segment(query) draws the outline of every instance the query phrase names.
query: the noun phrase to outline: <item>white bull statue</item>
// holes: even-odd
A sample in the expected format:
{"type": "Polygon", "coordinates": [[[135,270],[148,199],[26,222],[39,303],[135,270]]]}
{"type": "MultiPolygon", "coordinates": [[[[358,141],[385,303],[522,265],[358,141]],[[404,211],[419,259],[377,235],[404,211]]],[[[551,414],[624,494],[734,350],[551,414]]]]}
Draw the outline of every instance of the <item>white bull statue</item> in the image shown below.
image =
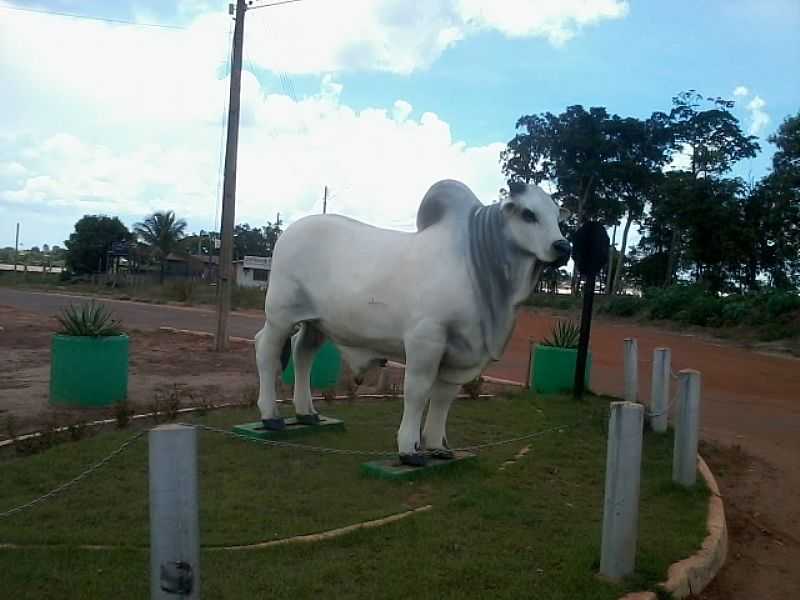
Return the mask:
{"type": "Polygon", "coordinates": [[[337,344],[358,379],[371,367],[392,360],[405,362],[403,417],[396,437],[401,463],[423,466],[428,455],[445,459],[454,455],[447,445],[446,422],[449,408],[461,385],[476,378],[491,360],[499,359],[511,335],[519,305],[530,295],[545,265],[568,259],[571,248],[559,229],[559,222],[569,214],[536,185],[513,184],[509,195],[498,204],[482,205],[466,185],[449,179],[434,184],[424,196],[417,215],[417,233],[380,229],[342,216],[320,215],[306,217],[289,226],[276,244],[265,305],[266,323],[256,337],[256,355],[260,381],[258,405],[265,428],[278,429],[285,427],[276,407],[276,378],[291,349],[295,369],[294,406],[299,423],[319,422],[310,391],[310,370],[314,354],[327,337],[337,344]],[[430,402],[423,430],[421,423],[426,403],[430,402]]]}

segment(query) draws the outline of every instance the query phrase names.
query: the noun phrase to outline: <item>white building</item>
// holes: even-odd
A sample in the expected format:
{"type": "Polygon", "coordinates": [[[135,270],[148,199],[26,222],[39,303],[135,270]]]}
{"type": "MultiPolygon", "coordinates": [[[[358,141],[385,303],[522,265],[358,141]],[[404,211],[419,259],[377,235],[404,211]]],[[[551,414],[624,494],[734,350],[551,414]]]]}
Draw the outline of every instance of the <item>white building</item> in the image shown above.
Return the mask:
{"type": "Polygon", "coordinates": [[[266,289],[269,280],[269,276],[271,269],[271,257],[251,256],[245,256],[243,260],[234,261],[235,279],[237,285],[244,287],[254,287],[266,289]]]}

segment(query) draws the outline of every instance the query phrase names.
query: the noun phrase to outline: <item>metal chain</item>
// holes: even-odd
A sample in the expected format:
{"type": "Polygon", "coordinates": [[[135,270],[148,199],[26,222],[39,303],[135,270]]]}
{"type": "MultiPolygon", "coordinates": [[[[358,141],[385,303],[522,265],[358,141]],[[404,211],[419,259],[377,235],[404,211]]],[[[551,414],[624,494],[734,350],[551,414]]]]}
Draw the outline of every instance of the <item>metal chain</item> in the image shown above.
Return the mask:
{"type": "Polygon", "coordinates": [[[26,510],[40,503],[50,499],[64,492],[110,462],[112,460],[123,452],[149,431],[143,430],[138,432],[123,443],[117,448],[100,461],[94,464],[72,479],[60,485],[46,493],[26,503],[2,512],[0,512],[0,518],[5,518],[26,510]]]}
{"type": "Polygon", "coordinates": [[[397,452],[346,449],[332,448],[274,440],[255,438],[237,433],[233,431],[200,424],[188,423],[178,423],[182,425],[195,428],[199,430],[216,433],[239,440],[269,446],[310,451],[325,454],[333,454],[353,456],[394,456],[397,452]]]}
{"type": "MultiPolygon", "coordinates": [[[[197,428],[197,429],[216,433],[241,440],[264,445],[309,451],[327,454],[335,454],[353,456],[384,457],[392,457],[397,455],[397,451],[387,451],[359,450],[332,448],[273,440],[255,438],[237,433],[232,431],[201,424],[180,423],[183,425],[197,428]]],[[[536,438],[555,431],[563,431],[576,425],[574,424],[561,425],[521,436],[452,449],[454,451],[477,451],[486,448],[509,444],[536,438]]]]}

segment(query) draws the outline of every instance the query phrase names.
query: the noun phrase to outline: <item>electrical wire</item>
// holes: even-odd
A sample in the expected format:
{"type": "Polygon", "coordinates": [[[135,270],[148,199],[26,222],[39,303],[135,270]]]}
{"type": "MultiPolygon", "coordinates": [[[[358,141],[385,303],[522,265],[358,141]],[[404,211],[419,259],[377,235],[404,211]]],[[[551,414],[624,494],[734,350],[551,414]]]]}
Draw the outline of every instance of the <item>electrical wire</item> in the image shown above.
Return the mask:
{"type": "Polygon", "coordinates": [[[79,19],[98,21],[121,25],[146,27],[173,30],[185,30],[188,28],[182,26],[151,23],[145,23],[121,19],[110,18],[55,11],[14,6],[4,4],[0,6],[0,10],[11,10],[23,12],[65,17],[79,19]]]}

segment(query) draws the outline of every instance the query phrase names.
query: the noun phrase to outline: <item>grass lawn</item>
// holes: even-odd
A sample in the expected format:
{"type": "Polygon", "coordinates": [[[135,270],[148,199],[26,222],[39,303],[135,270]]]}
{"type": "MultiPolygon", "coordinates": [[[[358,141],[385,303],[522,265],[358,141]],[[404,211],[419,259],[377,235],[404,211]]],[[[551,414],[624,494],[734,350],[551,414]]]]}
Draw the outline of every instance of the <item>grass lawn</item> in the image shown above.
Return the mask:
{"type": "MultiPolygon", "coordinates": [[[[519,396],[488,401],[457,400],[451,413],[449,431],[454,447],[501,439],[559,425],[578,423],[567,430],[533,439],[530,453],[502,472],[497,467],[525,445],[524,441],[483,451],[477,464],[413,482],[388,482],[362,477],[357,468],[364,458],[270,448],[209,433],[200,433],[202,569],[202,587],[205,598],[486,598],[613,599],[630,590],[644,589],[665,578],[667,565],[694,552],[705,535],[706,490],[685,491],[671,485],[671,436],[645,435],[639,551],[637,575],[617,586],[597,580],[605,461],[607,399],[594,398],[580,405],[567,398],[519,396]],[[434,509],[380,528],[355,532],[329,541],[248,551],[214,550],[211,546],[244,544],[327,530],[427,504],[434,509]]],[[[34,545],[30,548],[0,549],[2,596],[12,598],[144,598],[148,596],[148,509],[146,444],[145,439],[73,489],[25,513],[0,520],[0,542],[34,545]],[[75,549],[77,544],[116,544],[120,549],[99,551],[75,549]]],[[[80,472],[132,434],[128,431],[101,434],[76,443],[65,443],[33,457],[7,459],[1,463],[0,511],[20,504],[80,472]]],[[[323,433],[297,441],[335,447],[391,451],[402,404],[398,401],[321,404],[322,412],[345,420],[348,433],[323,433]]],[[[214,412],[195,420],[223,427],[255,419],[255,409],[214,412]]]]}

